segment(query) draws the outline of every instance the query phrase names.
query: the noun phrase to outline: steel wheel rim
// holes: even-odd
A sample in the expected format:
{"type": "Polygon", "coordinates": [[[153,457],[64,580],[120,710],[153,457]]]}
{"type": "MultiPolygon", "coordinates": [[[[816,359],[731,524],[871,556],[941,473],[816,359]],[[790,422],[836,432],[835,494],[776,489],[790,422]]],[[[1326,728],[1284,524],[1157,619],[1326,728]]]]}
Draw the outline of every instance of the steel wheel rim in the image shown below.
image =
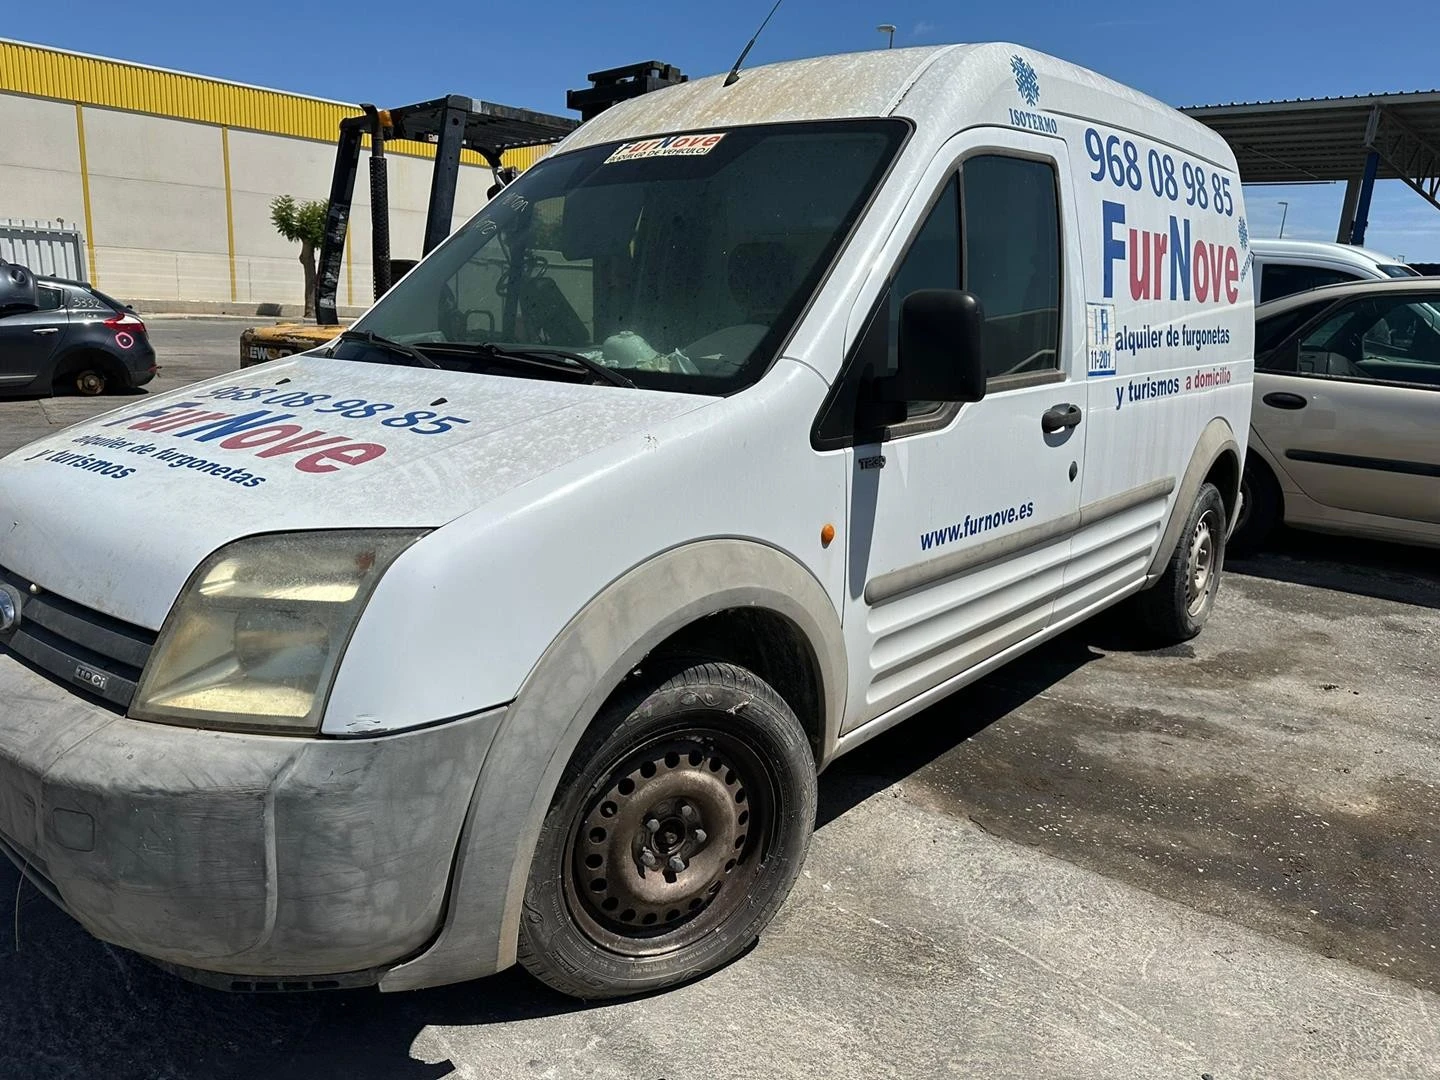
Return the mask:
{"type": "Polygon", "coordinates": [[[1206,604],[1216,572],[1214,531],[1211,524],[1211,514],[1207,511],[1197,523],[1189,548],[1187,572],[1187,611],[1193,617],[1199,615],[1206,604]]]}
{"type": "Polygon", "coordinates": [[[682,949],[717,931],[749,898],[774,844],[776,802],[772,774],[758,754],[729,733],[707,727],[689,726],[656,736],[615,763],[591,789],[572,825],[561,872],[567,906],[578,927],[597,945],[624,955],[658,955],[682,949]]]}

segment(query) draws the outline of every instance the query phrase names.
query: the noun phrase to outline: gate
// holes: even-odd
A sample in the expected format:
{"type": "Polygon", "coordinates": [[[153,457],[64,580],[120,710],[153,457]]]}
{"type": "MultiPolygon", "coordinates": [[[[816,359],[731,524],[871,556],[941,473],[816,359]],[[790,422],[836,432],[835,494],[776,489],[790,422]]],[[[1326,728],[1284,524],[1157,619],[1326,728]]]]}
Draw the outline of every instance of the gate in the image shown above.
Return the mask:
{"type": "Polygon", "coordinates": [[[61,221],[49,221],[0,218],[0,260],[27,266],[35,275],[85,280],[82,238],[80,232],[61,221]]]}

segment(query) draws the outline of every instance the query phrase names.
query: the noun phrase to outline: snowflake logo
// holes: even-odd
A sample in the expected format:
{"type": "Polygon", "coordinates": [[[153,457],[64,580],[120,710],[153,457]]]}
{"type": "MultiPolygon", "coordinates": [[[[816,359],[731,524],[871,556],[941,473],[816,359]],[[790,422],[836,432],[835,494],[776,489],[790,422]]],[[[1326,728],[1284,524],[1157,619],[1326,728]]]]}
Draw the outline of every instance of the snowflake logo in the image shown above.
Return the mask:
{"type": "Polygon", "coordinates": [[[1238,232],[1239,242],[1242,249],[1248,249],[1248,227],[1243,216],[1239,219],[1238,226],[1238,232]]]}
{"type": "Polygon", "coordinates": [[[1011,66],[1016,82],[1017,90],[1028,106],[1034,107],[1040,99],[1040,87],[1037,75],[1032,66],[1022,57],[1014,54],[1011,59],[1011,66]]]}

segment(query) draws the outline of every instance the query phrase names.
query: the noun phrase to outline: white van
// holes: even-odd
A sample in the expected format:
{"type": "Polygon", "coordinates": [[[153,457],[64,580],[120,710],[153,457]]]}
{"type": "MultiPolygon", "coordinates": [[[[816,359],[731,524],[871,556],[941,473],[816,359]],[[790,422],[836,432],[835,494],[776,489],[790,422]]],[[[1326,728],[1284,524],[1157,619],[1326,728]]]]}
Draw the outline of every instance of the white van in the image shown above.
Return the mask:
{"type": "Polygon", "coordinates": [[[1209,616],[1236,503],[1250,413],[1253,325],[1246,224],[1234,157],[1219,136],[1154,100],[1045,55],[996,43],[808,59],[680,85],[616,107],[581,128],[427,258],[331,348],[136,402],[28,447],[0,462],[0,847],[94,935],[226,988],[419,987],[483,976],[520,961],[551,986],[586,999],[634,993],[693,978],[739,954],[770,920],[800,870],[815,816],[817,772],[836,757],[1099,610],[1128,598],[1157,641],[1189,638],[1209,616]]]}
{"type": "Polygon", "coordinates": [[[1373,250],[1346,244],[1295,240],[1251,238],[1251,251],[1254,257],[1254,280],[1257,291],[1256,302],[1263,303],[1299,292],[1328,285],[1363,280],[1382,280],[1420,276],[1418,271],[1398,260],[1373,250]]]}

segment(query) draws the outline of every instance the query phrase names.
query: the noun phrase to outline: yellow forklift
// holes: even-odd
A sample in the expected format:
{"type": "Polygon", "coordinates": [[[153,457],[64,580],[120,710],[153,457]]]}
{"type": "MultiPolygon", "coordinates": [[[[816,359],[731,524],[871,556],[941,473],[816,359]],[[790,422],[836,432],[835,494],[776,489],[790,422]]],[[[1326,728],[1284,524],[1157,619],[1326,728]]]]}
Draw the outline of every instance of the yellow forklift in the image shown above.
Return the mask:
{"type": "Polygon", "coordinates": [[[478,152],[496,176],[490,197],[516,177],[518,170],[502,161],[507,152],[557,142],[577,126],[617,102],[688,80],[678,69],[655,60],[590,74],[591,87],[567,93],[567,107],[580,113],[581,121],[454,95],[385,111],[362,103],[362,115],[342,119],[316,282],[316,324],[293,322],[246,329],[240,337],[241,368],[313,349],[330,341],[342,331],[336,301],[362,143],[369,136],[373,283],[373,297],[379,299],[416,261],[391,259],[386,144],[397,139],[429,143],[436,147],[421,256],[429,253],[450,234],[462,149],[478,152]]]}

